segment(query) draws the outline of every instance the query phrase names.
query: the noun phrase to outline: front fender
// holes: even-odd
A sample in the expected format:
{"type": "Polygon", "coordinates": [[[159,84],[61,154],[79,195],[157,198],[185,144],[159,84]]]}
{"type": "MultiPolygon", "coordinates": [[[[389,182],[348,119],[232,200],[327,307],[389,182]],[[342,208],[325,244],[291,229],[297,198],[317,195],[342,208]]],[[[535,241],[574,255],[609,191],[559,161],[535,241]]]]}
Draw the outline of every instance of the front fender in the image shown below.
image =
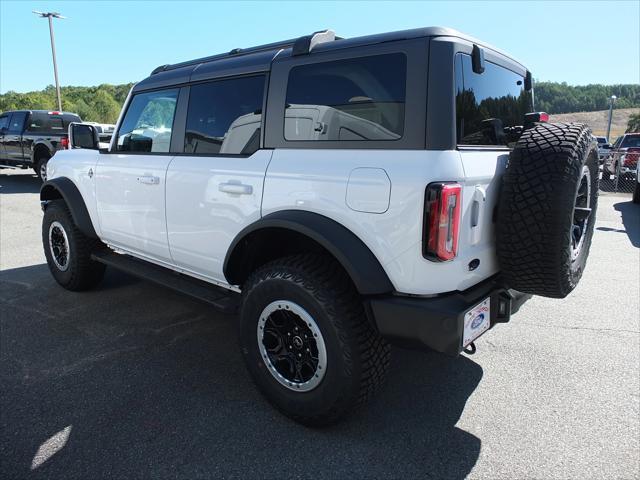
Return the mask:
{"type": "Polygon", "coordinates": [[[42,186],[40,192],[40,199],[43,204],[43,208],[46,208],[46,202],[58,199],[63,199],[67,205],[70,211],[75,224],[83,234],[90,238],[98,238],[82,195],[74,183],[69,178],[63,177],[59,177],[46,181],[42,186]]]}

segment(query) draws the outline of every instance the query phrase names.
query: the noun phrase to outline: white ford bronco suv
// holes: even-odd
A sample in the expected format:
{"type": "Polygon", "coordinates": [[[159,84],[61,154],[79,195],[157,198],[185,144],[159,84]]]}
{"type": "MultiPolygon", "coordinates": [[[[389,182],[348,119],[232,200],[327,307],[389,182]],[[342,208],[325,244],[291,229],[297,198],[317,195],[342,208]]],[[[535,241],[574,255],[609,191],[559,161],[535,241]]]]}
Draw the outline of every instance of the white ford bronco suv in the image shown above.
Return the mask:
{"type": "Polygon", "coordinates": [[[60,285],[74,291],[95,287],[108,265],[200,298],[225,311],[239,311],[239,341],[248,370],[261,391],[282,413],[309,426],[336,422],[373,395],[386,374],[391,344],[430,349],[450,355],[475,351],[474,340],[497,324],[506,322],[532,294],[563,298],[577,285],[585,266],[593,233],[598,186],[598,151],[588,127],[580,124],[548,124],[546,114],[533,112],[532,76],[525,67],[497,49],[451,29],[434,27],[347,39],[338,38],[330,31],[158,68],[131,89],[108,149],[99,149],[97,133],[92,125],[70,125],[70,150],[58,152],[48,164],[47,181],[41,188],[44,253],[53,276],[60,285]]]}

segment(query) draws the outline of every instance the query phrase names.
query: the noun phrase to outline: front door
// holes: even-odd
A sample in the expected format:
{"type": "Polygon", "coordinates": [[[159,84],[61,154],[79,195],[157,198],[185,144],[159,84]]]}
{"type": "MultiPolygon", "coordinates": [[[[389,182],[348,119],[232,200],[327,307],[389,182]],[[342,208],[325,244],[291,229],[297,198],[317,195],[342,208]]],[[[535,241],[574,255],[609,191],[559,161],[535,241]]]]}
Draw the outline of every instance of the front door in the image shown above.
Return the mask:
{"type": "Polygon", "coordinates": [[[7,130],[4,134],[3,142],[4,150],[4,156],[11,162],[19,162],[23,161],[23,156],[22,135],[26,118],[28,114],[25,112],[14,112],[11,116],[7,130]]]}
{"type": "Polygon", "coordinates": [[[185,270],[224,283],[223,264],[226,253],[235,236],[245,227],[260,218],[262,193],[265,173],[273,151],[260,149],[260,137],[265,79],[265,75],[251,75],[197,84],[190,87],[183,153],[173,158],[167,172],[166,211],[170,251],[175,264],[185,270]]]}
{"type": "Polygon", "coordinates": [[[4,146],[4,137],[8,129],[10,117],[11,114],[0,115],[0,161],[7,159],[4,146]]]}
{"type": "Polygon", "coordinates": [[[167,238],[165,208],[165,186],[167,168],[173,156],[170,152],[171,135],[179,88],[138,93],[132,98],[117,135],[116,141],[111,152],[100,155],[96,171],[96,194],[97,208],[103,240],[112,245],[143,257],[171,264],[167,238]]]}

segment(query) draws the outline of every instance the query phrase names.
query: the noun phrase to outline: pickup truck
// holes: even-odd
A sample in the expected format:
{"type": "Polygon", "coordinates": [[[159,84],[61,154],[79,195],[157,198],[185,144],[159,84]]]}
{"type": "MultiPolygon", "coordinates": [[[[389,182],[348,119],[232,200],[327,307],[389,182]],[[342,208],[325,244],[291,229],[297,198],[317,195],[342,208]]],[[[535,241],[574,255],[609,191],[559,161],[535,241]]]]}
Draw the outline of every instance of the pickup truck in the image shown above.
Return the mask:
{"type": "Polygon", "coordinates": [[[605,160],[603,166],[603,179],[608,180],[611,175],[617,175],[620,179],[629,181],[635,180],[637,163],[640,152],[640,133],[627,133],[616,140],[612,147],[610,154],[605,160]]]}
{"type": "Polygon", "coordinates": [[[27,168],[33,168],[42,181],[46,181],[46,169],[47,163],[57,150],[68,148],[68,138],[67,131],[70,123],[82,121],[78,115],[73,113],[41,110],[22,110],[7,112],[0,114],[0,167],[27,168]]]}

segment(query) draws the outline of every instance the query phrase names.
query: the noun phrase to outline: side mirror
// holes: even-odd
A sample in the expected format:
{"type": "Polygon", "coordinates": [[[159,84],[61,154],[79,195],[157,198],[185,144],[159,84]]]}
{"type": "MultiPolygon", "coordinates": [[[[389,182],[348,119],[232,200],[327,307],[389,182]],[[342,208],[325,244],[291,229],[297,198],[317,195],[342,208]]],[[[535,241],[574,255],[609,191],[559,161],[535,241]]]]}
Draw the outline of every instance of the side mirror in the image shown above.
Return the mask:
{"type": "Polygon", "coordinates": [[[69,124],[68,134],[69,138],[69,145],[71,149],[75,149],[79,148],[84,149],[90,149],[99,150],[99,135],[97,129],[92,125],[74,122],[69,124]]]}

